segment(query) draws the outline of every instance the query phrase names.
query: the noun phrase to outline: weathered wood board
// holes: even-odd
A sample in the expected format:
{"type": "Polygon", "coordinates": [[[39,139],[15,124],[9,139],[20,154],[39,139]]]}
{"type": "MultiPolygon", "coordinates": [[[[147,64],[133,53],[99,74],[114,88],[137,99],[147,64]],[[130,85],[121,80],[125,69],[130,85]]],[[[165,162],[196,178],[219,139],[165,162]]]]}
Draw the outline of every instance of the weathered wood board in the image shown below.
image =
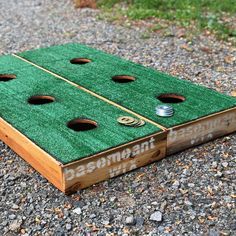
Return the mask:
{"type": "Polygon", "coordinates": [[[167,141],[167,154],[172,154],[194,146],[204,143],[231,133],[235,132],[236,128],[236,108],[232,108],[209,116],[204,117],[194,121],[181,125],[172,128],[168,130],[167,141]]]}

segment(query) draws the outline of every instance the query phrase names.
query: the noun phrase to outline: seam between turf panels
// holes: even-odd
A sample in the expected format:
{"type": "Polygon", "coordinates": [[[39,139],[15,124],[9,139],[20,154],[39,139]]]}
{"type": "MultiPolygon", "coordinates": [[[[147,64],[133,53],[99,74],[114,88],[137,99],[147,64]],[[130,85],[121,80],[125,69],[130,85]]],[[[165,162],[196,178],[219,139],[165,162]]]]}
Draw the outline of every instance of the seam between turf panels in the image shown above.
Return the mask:
{"type": "Polygon", "coordinates": [[[64,81],[86,92],[112,105],[119,108],[124,111],[133,115],[151,124],[156,126],[164,131],[168,129],[167,128],[149,119],[122,106],[100,95],[82,86],[67,79],[61,76],[34,63],[30,61],[15,54],[11,54],[15,57],[42,70],[64,81]]]}

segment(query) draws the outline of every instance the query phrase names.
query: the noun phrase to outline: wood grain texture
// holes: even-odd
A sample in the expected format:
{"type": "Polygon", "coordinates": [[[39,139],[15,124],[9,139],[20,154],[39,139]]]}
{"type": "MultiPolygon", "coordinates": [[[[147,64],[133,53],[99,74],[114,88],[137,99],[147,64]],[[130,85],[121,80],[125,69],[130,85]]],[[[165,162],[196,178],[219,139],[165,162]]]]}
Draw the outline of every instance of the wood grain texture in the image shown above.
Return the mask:
{"type": "Polygon", "coordinates": [[[59,189],[63,191],[62,177],[61,168],[61,164],[39,147],[30,140],[11,125],[0,117],[0,139],[5,143],[26,161],[35,169],[40,173],[59,189]]]}
{"type": "Polygon", "coordinates": [[[68,194],[76,191],[76,190],[85,188],[101,181],[106,180],[125,173],[163,158],[166,156],[166,133],[162,132],[148,137],[143,138],[139,140],[126,144],[116,148],[111,149],[107,151],[73,163],[63,166],[63,177],[65,185],[64,188],[65,193],[68,194]],[[140,147],[140,151],[138,151],[138,147],[140,147]]]}
{"type": "Polygon", "coordinates": [[[167,155],[169,155],[177,152],[209,141],[236,131],[236,107],[231,109],[230,109],[204,117],[195,121],[187,123],[174,127],[168,131],[167,140],[167,155]]]}

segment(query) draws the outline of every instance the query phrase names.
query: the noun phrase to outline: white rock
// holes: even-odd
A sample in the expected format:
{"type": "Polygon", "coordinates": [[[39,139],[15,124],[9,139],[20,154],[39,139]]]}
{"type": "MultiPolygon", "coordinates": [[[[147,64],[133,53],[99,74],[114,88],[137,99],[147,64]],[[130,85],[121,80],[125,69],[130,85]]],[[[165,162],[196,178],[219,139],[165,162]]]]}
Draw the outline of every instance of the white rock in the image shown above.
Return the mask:
{"type": "Polygon", "coordinates": [[[72,225],[70,224],[66,224],[66,228],[69,232],[72,228],[72,225]]]}
{"type": "Polygon", "coordinates": [[[222,165],[222,166],[226,168],[227,166],[228,168],[228,163],[227,162],[223,162],[222,165]]]}
{"type": "Polygon", "coordinates": [[[194,205],[188,200],[185,200],[184,203],[189,206],[190,206],[194,205]]]}
{"type": "Polygon", "coordinates": [[[130,217],[127,217],[125,221],[127,225],[132,225],[136,222],[135,221],[133,216],[128,216],[130,217]]]}
{"type": "Polygon", "coordinates": [[[83,212],[82,211],[80,207],[76,208],[72,211],[75,213],[79,215],[83,212]]]}
{"type": "Polygon", "coordinates": [[[20,229],[22,222],[15,220],[12,222],[13,223],[9,225],[9,229],[12,231],[18,231],[20,229]]]}
{"type": "Polygon", "coordinates": [[[114,202],[118,199],[115,197],[110,197],[110,201],[113,202],[114,202]]]}
{"type": "Polygon", "coordinates": [[[175,188],[178,188],[180,186],[180,182],[177,180],[175,180],[172,186],[175,188]]]}
{"type": "Polygon", "coordinates": [[[19,209],[19,206],[15,204],[13,204],[11,208],[15,210],[19,209]]]}
{"type": "Polygon", "coordinates": [[[188,183],[188,187],[192,188],[196,185],[194,183],[188,183]]]}
{"type": "Polygon", "coordinates": [[[23,186],[23,188],[27,187],[27,184],[25,182],[21,182],[20,184],[22,188],[23,186]]]}
{"type": "Polygon", "coordinates": [[[158,202],[155,201],[150,204],[152,205],[158,205],[158,202]]]}
{"type": "Polygon", "coordinates": [[[217,168],[217,164],[218,166],[217,162],[213,161],[215,162],[212,162],[212,168],[217,168]]]}
{"type": "Polygon", "coordinates": [[[161,222],[162,220],[162,213],[159,211],[154,212],[152,215],[151,213],[150,220],[158,222],[161,222]]]}
{"type": "Polygon", "coordinates": [[[104,225],[109,225],[110,221],[109,223],[109,220],[103,220],[102,223],[104,225]]]}

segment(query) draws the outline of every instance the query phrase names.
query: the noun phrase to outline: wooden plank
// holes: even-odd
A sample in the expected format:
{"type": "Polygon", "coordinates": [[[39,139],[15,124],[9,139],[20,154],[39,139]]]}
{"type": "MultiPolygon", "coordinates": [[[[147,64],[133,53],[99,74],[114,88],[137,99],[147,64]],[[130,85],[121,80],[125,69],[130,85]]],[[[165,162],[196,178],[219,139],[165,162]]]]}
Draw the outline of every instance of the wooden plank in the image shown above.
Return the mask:
{"type": "Polygon", "coordinates": [[[7,122],[4,119],[0,118],[0,139],[5,143],[19,155],[35,169],[40,173],[59,189],[63,191],[62,175],[61,168],[61,163],[57,162],[56,160],[35,144],[11,125],[7,122]]]}
{"type": "Polygon", "coordinates": [[[85,188],[91,185],[99,182],[125,173],[163,158],[166,156],[166,131],[161,133],[155,134],[121,146],[116,148],[111,149],[107,151],[73,163],[68,164],[62,167],[63,169],[63,177],[65,184],[64,188],[64,192],[68,194],[77,190],[85,188]]]}
{"type": "Polygon", "coordinates": [[[167,140],[167,155],[169,155],[185,149],[199,144],[208,142],[209,141],[236,131],[236,107],[207,116],[200,119],[177,126],[172,128],[168,131],[167,140]]]}
{"type": "Polygon", "coordinates": [[[30,140],[2,118],[0,118],[0,139],[4,142],[27,162],[36,170],[44,176],[51,183],[64,193],[69,194],[79,189],[83,189],[101,181],[120,175],[137,168],[161,159],[166,156],[166,132],[162,132],[148,136],[143,138],[100,153],[66,165],[60,163],[30,140]],[[72,178],[73,173],[75,176],[72,178]]]}

